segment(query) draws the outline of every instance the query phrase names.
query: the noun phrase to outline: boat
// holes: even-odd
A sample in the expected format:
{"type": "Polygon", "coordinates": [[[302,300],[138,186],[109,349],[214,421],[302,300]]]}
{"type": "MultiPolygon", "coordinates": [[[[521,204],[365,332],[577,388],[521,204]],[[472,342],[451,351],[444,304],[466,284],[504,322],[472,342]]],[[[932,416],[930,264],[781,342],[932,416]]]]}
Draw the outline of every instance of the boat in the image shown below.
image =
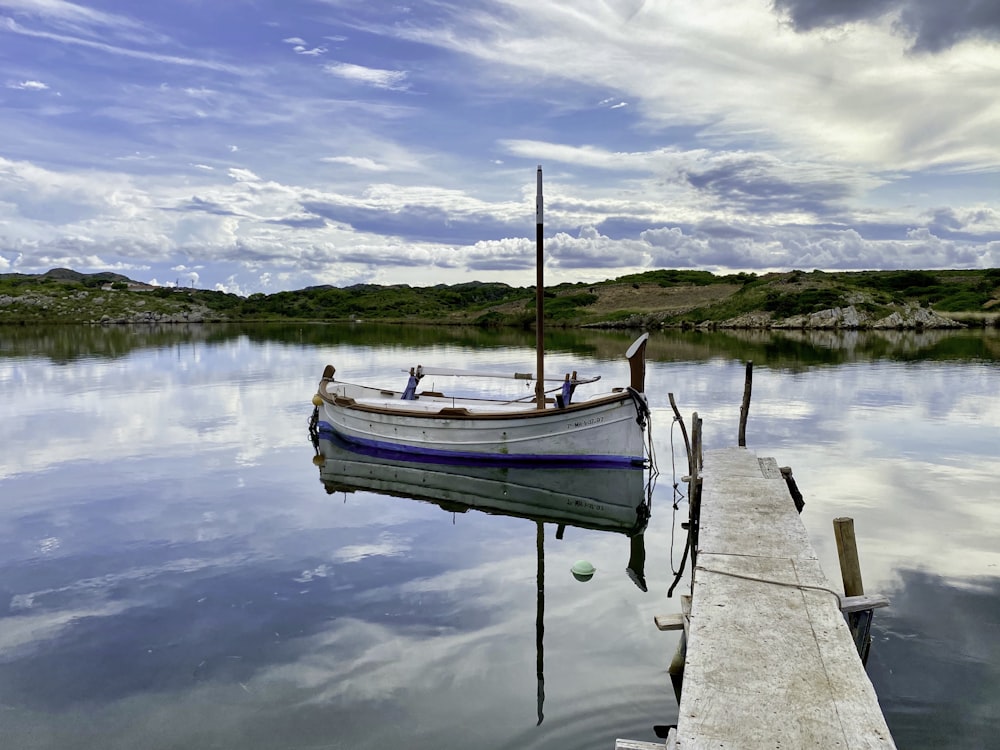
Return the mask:
{"type": "Polygon", "coordinates": [[[398,390],[339,381],[333,364],[326,365],[313,400],[316,429],[324,436],[335,435],[351,444],[383,451],[393,451],[441,461],[472,461],[505,464],[523,464],[607,466],[636,466],[651,463],[650,413],[645,393],[645,351],[649,333],[641,334],[626,351],[630,375],[629,383],[598,394],[585,395],[577,389],[600,380],[566,373],[552,392],[547,392],[544,365],[542,250],[542,167],[537,170],[536,229],[536,373],[507,373],[502,376],[535,381],[533,401],[455,396],[439,390],[418,391],[420,379],[427,374],[464,376],[479,375],[455,370],[412,367],[405,388],[398,390]]]}
{"type": "MultiPolygon", "coordinates": [[[[616,533],[629,537],[626,575],[642,592],[646,593],[644,533],[650,516],[651,500],[657,474],[655,467],[516,467],[481,464],[442,464],[346,443],[336,436],[322,436],[313,426],[309,432],[317,452],[312,462],[319,467],[320,479],[328,494],[365,492],[432,503],[450,513],[480,512],[526,519],[535,522],[536,574],[536,715],[539,726],[544,718],[545,524],[555,524],[557,540],[564,540],[567,526],[616,533]]],[[[581,561],[570,570],[577,580],[588,581],[595,570],[581,561]]]]}

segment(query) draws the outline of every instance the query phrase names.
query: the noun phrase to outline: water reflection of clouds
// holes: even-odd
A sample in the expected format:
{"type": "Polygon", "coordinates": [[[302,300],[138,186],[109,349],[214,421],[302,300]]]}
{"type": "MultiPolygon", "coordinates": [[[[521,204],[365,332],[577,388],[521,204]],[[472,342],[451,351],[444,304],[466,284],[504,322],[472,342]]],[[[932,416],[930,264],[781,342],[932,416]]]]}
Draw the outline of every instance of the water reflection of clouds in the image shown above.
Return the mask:
{"type": "Polygon", "coordinates": [[[1000,690],[1000,643],[997,637],[997,625],[1000,621],[1000,579],[997,575],[952,579],[921,570],[902,570],[897,584],[888,592],[893,602],[888,610],[879,610],[873,624],[873,644],[867,669],[885,710],[887,720],[898,747],[917,747],[928,743],[928,738],[947,738],[948,747],[996,747],[998,720],[996,703],[1000,690]]]}
{"type": "Polygon", "coordinates": [[[333,554],[333,560],[344,563],[354,563],[374,556],[383,557],[400,556],[405,554],[410,548],[409,542],[400,536],[387,533],[381,533],[378,538],[367,544],[360,544],[348,545],[338,548],[333,554]]]}
{"type": "MultiPolygon", "coordinates": [[[[369,718],[407,693],[407,705],[421,703],[428,690],[440,699],[420,710],[425,734],[446,741],[455,711],[493,723],[499,706],[508,726],[498,725],[492,737],[504,736],[510,725],[534,724],[534,621],[536,561],[534,523],[473,513],[452,519],[436,507],[402,499],[363,495],[329,509],[339,514],[363,511],[382,522],[345,533],[329,526],[339,515],[312,519],[327,527],[306,531],[279,521],[255,539],[232,538],[222,548],[249,543],[259,551],[246,557],[218,555],[219,545],[180,545],[157,548],[167,559],[96,577],[76,578],[53,590],[22,589],[32,608],[3,620],[8,646],[0,673],[0,686],[17,682],[18,711],[58,711],[64,718],[86,705],[92,724],[105,726],[95,747],[107,741],[107,732],[128,733],[125,708],[184,720],[171,736],[184,738],[194,725],[210,735],[232,731],[228,723],[189,709],[190,696],[212,697],[243,717],[247,727],[259,727],[259,712],[280,711],[303,722],[295,737],[319,735],[313,706],[328,715],[320,724],[341,742],[368,744],[374,733],[400,731],[396,719],[373,728],[369,718]],[[396,509],[400,532],[413,540],[414,552],[405,561],[383,544],[396,509]],[[374,552],[348,564],[340,561],[338,551],[355,547],[374,552]],[[58,686],[49,685],[52,673],[61,675],[58,686]]],[[[565,541],[553,540],[554,527],[547,526],[550,713],[571,710],[572,682],[613,644],[593,642],[592,634],[580,635],[580,622],[611,615],[650,635],[650,614],[597,595],[594,586],[623,574],[628,545],[625,536],[567,529],[565,541]],[[582,551],[599,565],[599,577],[585,587],[570,578],[569,565],[582,551]],[[575,666],[577,647],[592,656],[575,666]]],[[[194,522],[232,523],[236,535],[246,520],[228,509],[209,512],[172,506],[194,522]]],[[[259,522],[269,515],[255,498],[234,498],[222,506],[252,501],[246,511],[259,522]]],[[[58,735],[63,720],[53,715],[41,734],[58,735]]],[[[69,557],[62,561],[78,571],[87,560],[69,557]]],[[[153,492],[141,502],[153,506],[163,500],[153,492]]],[[[98,511],[93,505],[76,510],[82,514],[98,511]]],[[[8,585],[20,586],[17,576],[7,576],[8,585]]],[[[125,550],[109,550],[120,562],[125,550]]],[[[138,512],[152,523],[156,513],[138,512]]],[[[147,528],[153,539],[163,530],[147,528]]],[[[292,519],[307,509],[292,509],[292,519]]]]}
{"type": "MultiPolygon", "coordinates": [[[[424,703],[420,696],[435,696],[421,711],[423,732],[440,736],[454,714],[495,722],[498,713],[515,725],[530,726],[534,717],[535,680],[534,621],[536,563],[532,525],[514,521],[523,527],[516,537],[508,537],[509,529],[495,541],[504,548],[489,560],[399,582],[397,589],[383,606],[413,606],[431,620],[420,625],[393,616],[381,621],[351,617],[337,618],[327,629],[297,643],[300,655],[296,660],[270,667],[255,676],[253,686],[292,685],[331,710],[364,702],[385,702],[405,692],[408,706],[424,703]]],[[[608,598],[608,587],[617,587],[616,575],[623,578],[629,540],[619,535],[568,529],[566,541],[554,540],[554,527],[548,526],[546,544],[546,686],[548,713],[557,716],[571,713],[586,681],[580,673],[602,672],[602,699],[636,690],[635,678],[619,686],[618,660],[624,642],[635,648],[650,648],[650,643],[634,643],[652,633],[650,612],[659,605],[645,600],[641,592],[608,598]],[[567,573],[573,560],[584,554],[598,563],[598,578],[583,586],[567,573]],[[598,637],[586,624],[607,617],[617,623],[615,639],[598,637]]],[[[510,520],[462,518],[462,522],[510,525],[510,520]]],[[[661,664],[647,675],[651,681],[663,679],[661,664]]],[[[646,695],[659,703],[665,696],[652,689],[646,695]]],[[[368,744],[359,734],[356,743],[368,744]]]]}
{"type": "Polygon", "coordinates": [[[264,452],[293,445],[301,439],[317,374],[312,371],[301,349],[271,345],[260,352],[239,339],[195,349],[139,350],[122,360],[83,359],[66,366],[54,366],[41,360],[0,362],[0,379],[16,384],[0,401],[5,419],[0,420],[0,443],[10,447],[0,458],[0,478],[42,470],[76,460],[115,460],[147,455],[154,451],[172,455],[198,448],[230,447],[244,465],[254,465],[264,452]]]}
{"type": "Polygon", "coordinates": [[[1000,510],[993,462],[984,460],[974,463],[965,458],[959,465],[934,464],[905,456],[890,458],[867,458],[853,463],[843,454],[817,456],[810,450],[781,450],[781,460],[791,464],[806,502],[803,518],[828,577],[837,579],[839,570],[831,523],[833,517],[846,516],[854,518],[866,590],[879,591],[897,578],[897,570],[918,566],[947,577],[965,577],[986,574],[1000,562],[1000,551],[995,540],[995,530],[1000,527],[1000,510]]]}

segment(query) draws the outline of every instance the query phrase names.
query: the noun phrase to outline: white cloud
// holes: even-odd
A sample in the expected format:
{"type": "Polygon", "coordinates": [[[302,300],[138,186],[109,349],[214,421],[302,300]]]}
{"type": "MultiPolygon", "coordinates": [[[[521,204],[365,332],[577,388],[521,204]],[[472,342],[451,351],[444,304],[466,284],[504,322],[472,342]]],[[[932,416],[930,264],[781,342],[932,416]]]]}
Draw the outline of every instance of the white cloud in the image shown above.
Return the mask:
{"type": "Polygon", "coordinates": [[[328,74],[353,82],[369,85],[378,88],[393,90],[406,90],[405,80],[408,74],[404,71],[398,71],[370,68],[349,63],[329,63],[323,68],[328,74]]]}
{"type": "MultiPolygon", "coordinates": [[[[203,87],[194,88],[190,87],[183,89],[184,93],[193,98],[204,100],[209,100],[216,96],[219,92],[203,87]]],[[[170,88],[165,86],[161,88],[170,88]]]]}
{"type": "Polygon", "coordinates": [[[145,50],[128,48],[92,40],[49,32],[32,30],[19,24],[11,18],[6,18],[0,25],[8,31],[24,36],[54,41],[104,52],[114,55],[174,65],[199,68],[235,74],[243,73],[241,69],[236,66],[211,60],[156,53],[145,50]]]}
{"type": "Polygon", "coordinates": [[[338,156],[336,157],[325,157],[320,159],[320,161],[328,163],[343,164],[367,171],[385,171],[389,168],[384,165],[380,164],[369,158],[364,157],[338,156]]]}
{"type": "Polygon", "coordinates": [[[230,294],[234,294],[245,297],[254,292],[256,290],[246,288],[238,281],[235,274],[228,277],[224,282],[217,282],[214,286],[214,290],[230,294]]]}
{"type": "Polygon", "coordinates": [[[26,80],[20,82],[10,83],[6,86],[12,89],[41,91],[49,89],[49,86],[43,82],[35,80],[26,80]]]}
{"type": "Polygon", "coordinates": [[[834,164],[855,163],[878,169],[915,169],[929,166],[1000,165],[1000,144],[993,133],[1000,116],[1000,102],[986,83],[999,70],[995,50],[988,41],[971,40],[935,55],[912,55],[908,40],[896,34],[891,22],[853,26],[847,31],[801,34],[777,22],[771,2],[733,4],[727,0],[643,4],[631,18],[620,14],[617,3],[587,3],[586,9],[546,0],[512,0],[518,12],[510,17],[462,12],[456,4],[450,24],[419,24],[419,18],[384,32],[447,49],[483,62],[476,73],[499,84],[520,68],[528,80],[562,80],[619,93],[603,102],[629,99],[650,132],[676,126],[699,128],[700,138],[720,144],[765,143],[794,159],[804,156],[834,164]]]}
{"type": "Polygon", "coordinates": [[[228,170],[229,176],[237,182],[260,182],[261,178],[248,169],[238,168],[232,168],[228,170]]]}
{"type": "Polygon", "coordinates": [[[0,6],[18,13],[55,22],[73,28],[100,27],[104,28],[134,30],[142,27],[139,23],[125,16],[105,12],[63,0],[1,0],[0,6]]]}

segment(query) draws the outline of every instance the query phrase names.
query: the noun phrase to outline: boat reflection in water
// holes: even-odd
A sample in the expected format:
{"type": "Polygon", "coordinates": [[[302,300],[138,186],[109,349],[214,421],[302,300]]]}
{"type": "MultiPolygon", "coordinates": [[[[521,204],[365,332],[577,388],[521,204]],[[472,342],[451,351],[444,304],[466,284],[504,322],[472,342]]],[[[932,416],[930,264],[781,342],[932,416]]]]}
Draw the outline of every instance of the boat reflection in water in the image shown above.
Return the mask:
{"type": "MultiPolygon", "coordinates": [[[[655,470],[639,468],[524,467],[414,461],[411,455],[366,449],[312,432],[316,455],[314,460],[327,493],[363,491],[433,503],[447,511],[460,513],[475,510],[490,514],[517,517],[535,521],[537,562],[536,655],[538,688],[537,724],[543,721],[544,682],[543,671],[544,601],[544,524],[556,524],[556,538],[561,540],[566,526],[619,533],[629,537],[630,551],[626,575],[645,593],[646,587],[644,573],[645,551],[643,535],[650,515],[651,498],[656,477],[655,470]]],[[[580,581],[588,577],[574,571],[580,581]]]]}

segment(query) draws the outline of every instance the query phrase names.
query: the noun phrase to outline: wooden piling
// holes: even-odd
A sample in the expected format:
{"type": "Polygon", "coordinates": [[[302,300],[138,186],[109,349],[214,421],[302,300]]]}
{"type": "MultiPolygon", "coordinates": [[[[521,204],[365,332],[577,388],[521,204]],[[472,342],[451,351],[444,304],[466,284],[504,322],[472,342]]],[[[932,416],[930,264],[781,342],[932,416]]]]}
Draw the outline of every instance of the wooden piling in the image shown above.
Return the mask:
{"type": "Polygon", "coordinates": [[[834,530],[844,589],[846,596],[859,596],[864,595],[864,590],[857,549],[853,519],[848,517],[840,517],[833,520],[834,530]]]}
{"type": "Polygon", "coordinates": [[[748,361],[746,365],[745,387],[740,410],[740,417],[738,439],[738,447],[746,447],[746,429],[751,397],[753,361],[748,361]]]}
{"type": "MultiPolygon", "coordinates": [[[[689,538],[689,554],[691,559],[692,569],[696,566],[699,542],[701,511],[701,502],[703,481],[701,475],[703,464],[702,421],[696,412],[692,412],[692,452],[690,457],[691,471],[689,478],[689,526],[688,530],[689,538]]],[[[692,576],[692,591],[694,584],[694,576],[692,576]]]]}
{"type": "MultiPolygon", "coordinates": [[[[840,517],[833,520],[834,530],[843,584],[846,597],[864,597],[864,589],[857,548],[853,519],[848,517],[840,517]]],[[[871,637],[870,633],[874,610],[867,608],[846,613],[846,619],[863,665],[866,664],[871,644],[871,637]]]]}
{"type": "Polygon", "coordinates": [[[779,469],[781,474],[785,481],[797,511],[800,515],[804,507],[804,500],[802,495],[793,476],[791,467],[786,466],[779,469]]]}

